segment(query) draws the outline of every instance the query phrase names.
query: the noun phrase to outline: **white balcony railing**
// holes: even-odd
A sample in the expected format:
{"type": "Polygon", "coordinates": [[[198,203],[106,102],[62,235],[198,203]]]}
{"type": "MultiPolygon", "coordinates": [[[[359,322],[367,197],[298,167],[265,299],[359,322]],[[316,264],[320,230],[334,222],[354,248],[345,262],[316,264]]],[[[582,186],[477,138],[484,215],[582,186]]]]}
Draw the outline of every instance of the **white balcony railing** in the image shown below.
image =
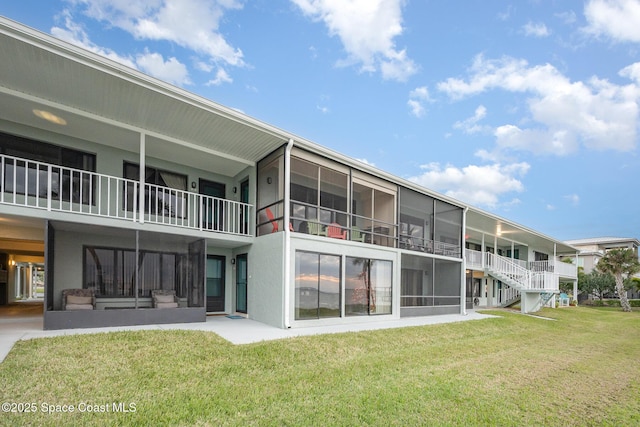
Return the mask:
{"type": "Polygon", "coordinates": [[[479,270],[483,269],[484,267],[482,260],[483,256],[481,251],[478,251],[469,249],[465,249],[466,268],[470,269],[479,270]]]}
{"type": "MultiPolygon", "coordinates": [[[[490,253],[483,253],[478,251],[466,249],[465,252],[466,267],[474,270],[485,269],[503,280],[511,282],[508,286],[515,287],[523,291],[531,290],[550,291],[558,290],[559,284],[559,277],[558,273],[543,270],[537,271],[524,268],[522,262],[490,253]]],[[[541,267],[537,263],[536,266],[541,267]]]]}
{"type": "Polygon", "coordinates": [[[577,278],[577,267],[575,264],[565,263],[560,261],[554,260],[549,260],[547,261],[533,261],[529,263],[529,269],[536,272],[551,272],[556,273],[562,277],[573,278],[577,278]]]}
{"type": "Polygon", "coordinates": [[[486,253],[485,264],[489,269],[499,273],[514,282],[518,284],[518,286],[524,289],[528,289],[530,285],[531,272],[527,269],[512,261],[511,259],[490,253],[486,253]]]}
{"type": "Polygon", "coordinates": [[[547,291],[557,291],[559,288],[559,281],[557,273],[547,272],[537,272],[532,274],[531,279],[530,289],[536,290],[547,291]]]}
{"type": "Polygon", "coordinates": [[[18,206],[135,221],[140,221],[199,230],[247,236],[251,235],[249,221],[252,216],[253,205],[145,183],[144,208],[139,209],[139,182],[132,180],[3,155],[0,155],[0,203],[18,206]]]}

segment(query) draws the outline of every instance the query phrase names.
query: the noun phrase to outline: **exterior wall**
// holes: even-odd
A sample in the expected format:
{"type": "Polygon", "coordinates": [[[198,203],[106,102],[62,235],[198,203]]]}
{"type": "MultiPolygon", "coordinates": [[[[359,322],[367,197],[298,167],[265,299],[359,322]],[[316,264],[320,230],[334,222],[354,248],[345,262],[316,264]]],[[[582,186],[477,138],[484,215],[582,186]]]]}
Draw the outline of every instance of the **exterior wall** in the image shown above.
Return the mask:
{"type": "Polygon", "coordinates": [[[584,261],[583,262],[584,273],[587,274],[593,271],[597,264],[597,260],[600,258],[593,255],[589,255],[589,256],[582,257],[584,261]]]}
{"type": "MultiPolygon", "coordinates": [[[[14,134],[24,137],[65,147],[76,149],[96,155],[96,173],[119,177],[123,177],[123,161],[139,164],[140,160],[139,151],[139,146],[132,147],[133,151],[129,151],[115,148],[108,145],[98,144],[92,142],[33,128],[26,127],[0,120],[0,131],[14,134]]],[[[145,161],[147,166],[155,167],[169,171],[187,175],[188,191],[198,192],[198,180],[201,178],[225,184],[226,197],[230,199],[234,196],[239,197],[239,193],[232,194],[233,185],[239,188],[239,182],[230,177],[217,174],[213,172],[194,168],[187,165],[175,163],[147,156],[145,161]],[[196,189],[191,188],[191,182],[196,182],[196,189]]],[[[242,174],[237,177],[250,176],[249,169],[242,174]]]]}
{"type": "Polygon", "coordinates": [[[536,312],[542,308],[541,305],[540,293],[522,293],[521,296],[521,304],[522,312],[525,313],[536,312]]]}
{"type": "Polygon", "coordinates": [[[248,252],[247,314],[249,318],[280,328],[285,328],[284,319],[284,291],[286,287],[284,276],[284,239],[285,233],[279,232],[257,237],[248,252]]]}
{"type": "MultiPolygon", "coordinates": [[[[291,247],[290,254],[292,261],[292,265],[288,281],[289,306],[288,313],[291,320],[291,327],[296,327],[367,322],[400,318],[400,252],[395,249],[390,249],[385,247],[342,240],[313,236],[300,233],[291,233],[291,247]],[[342,276],[344,276],[344,257],[356,257],[390,261],[393,263],[392,278],[392,311],[390,315],[384,314],[364,316],[342,317],[300,320],[295,320],[295,283],[296,279],[295,264],[295,251],[303,251],[342,256],[342,276]]],[[[344,307],[345,289],[345,283],[342,279],[341,288],[341,306],[344,307]]]]}

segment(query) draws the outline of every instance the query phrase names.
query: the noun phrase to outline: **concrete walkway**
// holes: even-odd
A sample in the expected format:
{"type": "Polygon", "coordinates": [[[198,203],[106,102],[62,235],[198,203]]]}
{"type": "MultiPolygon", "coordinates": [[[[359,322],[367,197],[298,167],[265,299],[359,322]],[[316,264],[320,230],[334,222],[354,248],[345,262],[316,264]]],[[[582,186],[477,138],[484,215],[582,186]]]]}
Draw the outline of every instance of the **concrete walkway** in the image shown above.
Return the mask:
{"type": "Polygon", "coordinates": [[[289,329],[281,329],[246,318],[234,319],[223,316],[208,316],[206,322],[193,323],[98,328],[72,329],[48,331],[43,330],[42,316],[26,316],[4,317],[0,318],[0,362],[2,362],[17,341],[38,338],[79,334],[100,333],[118,331],[153,330],[192,330],[207,331],[215,333],[234,344],[246,344],[264,341],[320,334],[352,332],[426,325],[484,319],[494,317],[469,310],[467,315],[446,315],[405,318],[394,320],[371,321],[329,326],[312,326],[289,329]]]}

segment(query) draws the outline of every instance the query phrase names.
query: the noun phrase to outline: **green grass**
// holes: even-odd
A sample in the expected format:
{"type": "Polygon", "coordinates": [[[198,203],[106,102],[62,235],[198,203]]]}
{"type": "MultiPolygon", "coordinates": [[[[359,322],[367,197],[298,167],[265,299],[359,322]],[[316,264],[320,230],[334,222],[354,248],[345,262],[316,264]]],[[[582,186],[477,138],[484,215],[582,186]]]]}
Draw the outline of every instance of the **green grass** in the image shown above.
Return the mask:
{"type": "Polygon", "coordinates": [[[547,425],[570,426],[574,425],[613,426],[640,425],[640,338],[640,312],[624,313],[614,308],[544,309],[540,314],[557,320],[552,321],[499,311],[500,318],[451,324],[298,338],[235,347],[212,333],[188,331],[144,331],[59,337],[19,342],[0,366],[1,402],[37,403],[38,413],[1,413],[0,425],[324,425],[467,425],[547,425]],[[41,404],[76,405],[82,402],[93,404],[135,403],[136,413],[41,413],[41,404]]]}

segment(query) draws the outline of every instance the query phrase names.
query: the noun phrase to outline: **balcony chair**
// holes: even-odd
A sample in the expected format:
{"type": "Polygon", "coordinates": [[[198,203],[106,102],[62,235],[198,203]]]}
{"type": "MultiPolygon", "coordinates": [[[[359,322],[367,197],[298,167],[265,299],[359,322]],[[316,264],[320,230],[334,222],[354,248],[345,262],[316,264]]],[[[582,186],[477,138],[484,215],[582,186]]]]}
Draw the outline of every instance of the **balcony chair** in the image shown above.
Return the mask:
{"type": "Polygon", "coordinates": [[[151,291],[152,301],[152,308],[178,308],[178,298],[175,294],[175,290],[161,290],[157,289],[151,291]]]}
{"type": "Polygon", "coordinates": [[[326,232],[323,230],[323,226],[321,224],[314,222],[307,222],[307,228],[308,234],[320,236],[320,235],[325,236],[326,236],[326,232]]]}
{"type": "Polygon", "coordinates": [[[95,310],[95,293],[93,289],[66,289],[62,291],[63,306],[63,310],[95,310]]]}
{"type": "Polygon", "coordinates": [[[364,243],[365,241],[365,235],[358,227],[354,226],[351,231],[351,240],[354,241],[358,241],[364,243]]]}
{"type": "MultiPolygon", "coordinates": [[[[270,232],[274,233],[279,231],[279,223],[275,220],[275,216],[269,207],[268,206],[265,210],[265,215],[266,213],[267,218],[271,223],[272,227],[272,231],[270,232]]],[[[289,222],[289,229],[290,231],[294,231],[293,225],[289,222]]]]}
{"type": "Polygon", "coordinates": [[[342,229],[340,225],[337,223],[331,223],[327,228],[327,236],[333,238],[344,239],[342,240],[346,239],[347,231],[342,229]]]}

